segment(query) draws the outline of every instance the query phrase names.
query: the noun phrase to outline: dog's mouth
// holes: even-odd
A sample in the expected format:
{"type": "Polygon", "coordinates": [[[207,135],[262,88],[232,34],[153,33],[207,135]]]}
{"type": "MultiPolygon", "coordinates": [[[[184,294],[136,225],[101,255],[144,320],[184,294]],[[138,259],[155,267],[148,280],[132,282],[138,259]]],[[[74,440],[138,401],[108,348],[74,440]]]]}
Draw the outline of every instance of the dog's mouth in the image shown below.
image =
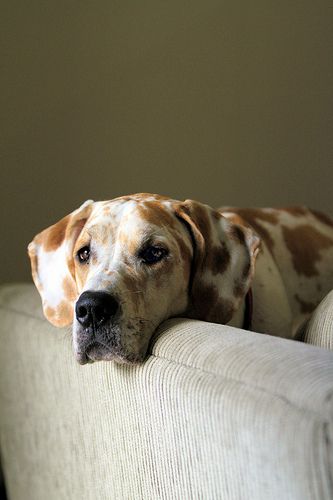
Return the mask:
{"type": "Polygon", "coordinates": [[[144,357],[140,355],[136,354],[125,353],[120,350],[111,349],[107,346],[99,342],[95,341],[86,347],[84,351],[80,351],[76,353],[76,357],[79,364],[83,365],[88,363],[92,363],[96,361],[115,361],[122,364],[135,364],[143,362],[144,357]]]}
{"type": "Polygon", "coordinates": [[[85,347],[84,350],[77,352],[77,359],[79,363],[83,365],[89,363],[93,363],[94,361],[107,360],[111,360],[115,358],[116,354],[110,350],[110,348],[99,342],[95,341],[85,347]]]}

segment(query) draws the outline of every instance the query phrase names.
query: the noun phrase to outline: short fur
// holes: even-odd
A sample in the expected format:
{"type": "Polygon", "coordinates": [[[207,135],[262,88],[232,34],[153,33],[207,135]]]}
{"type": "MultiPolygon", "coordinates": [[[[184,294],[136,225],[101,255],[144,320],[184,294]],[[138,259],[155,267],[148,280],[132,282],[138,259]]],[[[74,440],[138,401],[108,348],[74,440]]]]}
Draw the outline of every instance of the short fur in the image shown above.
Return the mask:
{"type": "Polygon", "coordinates": [[[246,310],[246,297],[250,289],[253,297],[252,330],[285,337],[294,338],[299,327],[308,317],[323,297],[333,288],[333,223],[327,216],[303,207],[280,209],[244,209],[226,208],[217,210],[193,200],[179,201],[156,195],[142,193],[102,202],[88,201],[68,216],[36,236],[29,246],[33,278],[42,298],[44,314],[51,323],[61,327],[73,323],[73,340],[76,357],[80,363],[104,359],[130,363],[143,361],[154,330],[164,320],[175,315],[243,327],[246,310]],[[84,291],[106,291],[120,303],[120,312],[105,325],[88,333],[75,318],[75,303],[84,291]],[[163,246],[166,251],[165,257],[153,265],[146,265],[139,256],[146,244],[163,246]],[[77,257],[78,250],[86,246],[90,248],[90,263],[81,263],[77,257]]]}

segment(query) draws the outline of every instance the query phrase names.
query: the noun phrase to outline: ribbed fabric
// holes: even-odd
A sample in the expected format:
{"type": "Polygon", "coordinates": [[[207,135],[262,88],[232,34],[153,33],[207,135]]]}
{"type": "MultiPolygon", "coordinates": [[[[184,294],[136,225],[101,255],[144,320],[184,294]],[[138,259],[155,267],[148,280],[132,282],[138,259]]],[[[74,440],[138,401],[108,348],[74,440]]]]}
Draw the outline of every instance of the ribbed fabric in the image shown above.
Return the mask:
{"type": "Polygon", "coordinates": [[[152,343],[150,356],[142,366],[132,367],[103,362],[82,366],[77,364],[72,353],[70,329],[57,330],[41,318],[39,297],[30,285],[4,287],[0,293],[1,320],[0,333],[0,438],[2,459],[10,500],[197,499],[314,500],[331,499],[333,495],[333,352],[296,342],[218,325],[188,320],[170,320],[161,326],[152,343]]]}
{"type": "Polygon", "coordinates": [[[331,291],[322,301],[311,316],[311,318],[303,330],[303,341],[307,343],[332,350],[333,350],[333,291],[331,291]]]}

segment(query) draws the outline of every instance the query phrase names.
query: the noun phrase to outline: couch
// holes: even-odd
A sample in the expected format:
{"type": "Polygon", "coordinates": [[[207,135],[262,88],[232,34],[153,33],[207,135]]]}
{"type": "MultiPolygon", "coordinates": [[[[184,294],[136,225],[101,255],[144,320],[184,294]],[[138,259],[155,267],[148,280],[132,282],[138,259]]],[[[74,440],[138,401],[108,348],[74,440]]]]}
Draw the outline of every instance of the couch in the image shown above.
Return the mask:
{"type": "MultiPolygon", "coordinates": [[[[0,330],[0,435],[1,459],[9,500],[199,499],[310,500],[333,499],[333,351],[317,346],[220,325],[185,319],[171,319],[160,326],[153,340],[147,360],[141,366],[126,366],[103,362],[81,366],[75,361],[72,351],[70,329],[55,329],[43,318],[39,296],[31,284],[5,285],[0,290],[1,323],[0,330]]],[[[320,311],[321,325],[328,333],[319,335],[319,343],[332,334],[333,298],[331,293],[320,311]]],[[[319,323],[314,319],[303,334],[303,339],[316,343],[315,330],[319,323]]]]}

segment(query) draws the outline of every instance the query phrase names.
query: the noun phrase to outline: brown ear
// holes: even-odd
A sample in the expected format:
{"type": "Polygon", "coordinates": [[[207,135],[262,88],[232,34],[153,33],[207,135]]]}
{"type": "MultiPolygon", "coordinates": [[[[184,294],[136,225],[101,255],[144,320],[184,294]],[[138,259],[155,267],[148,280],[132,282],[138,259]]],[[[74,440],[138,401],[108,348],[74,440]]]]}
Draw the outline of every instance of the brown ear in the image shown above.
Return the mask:
{"type": "Polygon", "coordinates": [[[62,219],[57,223],[46,229],[37,235],[28,247],[28,252],[31,262],[32,274],[34,282],[42,298],[44,314],[49,321],[56,326],[65,326],[71,323],[73,319],[74,300],[76,300],[77,294],[74,271],[73,252],[75,242],[82,230],[92,210],[93,200],[88,200],[78,209],[62,219]]]}
{"type": "Polygon", "coordinates": [[[229,322],[249,289],[254,271],[255,261],[259,248],[260,241],[257,235],[249,228],[235,224],[228,220],[219,213],[208,206],[191,200],[187,200],[177,208],[177,216],[185,222],[191,234],[194,248],[194,255],[191,284],[190,301],[188,316],[196,319],[225,324],[229,322]]]}

